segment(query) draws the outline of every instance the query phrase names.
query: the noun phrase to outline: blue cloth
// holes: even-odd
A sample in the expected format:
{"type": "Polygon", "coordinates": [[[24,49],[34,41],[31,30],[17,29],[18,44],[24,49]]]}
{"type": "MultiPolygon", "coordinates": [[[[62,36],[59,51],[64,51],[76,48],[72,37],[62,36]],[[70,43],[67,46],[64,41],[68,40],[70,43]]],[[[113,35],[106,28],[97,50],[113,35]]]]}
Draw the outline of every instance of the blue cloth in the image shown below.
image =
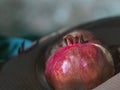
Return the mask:
{"type": "Polygon", "coordinates": [[[32,41],[22,38],[10,38],[2,36],[0,36],[0,60],[3,59],[5,59],[9,57],[17,54],[18,53],[18,49],[20,48],[22,43],[24,42],[22,41],[25,41],[24,46],[25,48],[29,46],[32,42],[32,41]]]}

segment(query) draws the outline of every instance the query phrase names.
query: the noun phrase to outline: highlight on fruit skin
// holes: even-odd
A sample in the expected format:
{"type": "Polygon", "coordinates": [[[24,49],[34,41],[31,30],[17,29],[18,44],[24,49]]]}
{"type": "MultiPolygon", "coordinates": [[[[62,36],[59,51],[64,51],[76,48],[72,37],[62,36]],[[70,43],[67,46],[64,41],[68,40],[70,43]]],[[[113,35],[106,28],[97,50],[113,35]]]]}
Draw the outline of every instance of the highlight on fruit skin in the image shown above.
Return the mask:
{"type": "Polygon", "coordinates": [[[109,52],[95,36],[90,32],[82,30],[83,31],[75,31],[64,36],[63,38],[64,42],[62,47],[60,47],[50,56],[46,62],[45,73],[46,78],[49,85],[55,90],[90,90],[96,87],[107,80],[114,75],[115,72],[114,67],[113,60],[111,55],[109,52]]]}

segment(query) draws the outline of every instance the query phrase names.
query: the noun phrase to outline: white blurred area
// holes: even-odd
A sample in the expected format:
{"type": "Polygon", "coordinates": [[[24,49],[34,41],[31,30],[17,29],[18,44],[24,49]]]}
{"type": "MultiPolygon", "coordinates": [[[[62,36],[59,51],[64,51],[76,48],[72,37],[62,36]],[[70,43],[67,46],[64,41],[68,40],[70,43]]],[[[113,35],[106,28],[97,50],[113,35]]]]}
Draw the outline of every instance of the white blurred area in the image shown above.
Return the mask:
{"type": "Polygon", "coordinates": [[[99,19],[104,17],[115,16],[119,16],[120,14],[120,0],[0,0],[0,35],[15,36],[24,36],[29,34],[40,35],[44,35],[54,31],[56,31],[62,28],[79,24],[85,22],[83,23],[90,21],[99,19]]]}

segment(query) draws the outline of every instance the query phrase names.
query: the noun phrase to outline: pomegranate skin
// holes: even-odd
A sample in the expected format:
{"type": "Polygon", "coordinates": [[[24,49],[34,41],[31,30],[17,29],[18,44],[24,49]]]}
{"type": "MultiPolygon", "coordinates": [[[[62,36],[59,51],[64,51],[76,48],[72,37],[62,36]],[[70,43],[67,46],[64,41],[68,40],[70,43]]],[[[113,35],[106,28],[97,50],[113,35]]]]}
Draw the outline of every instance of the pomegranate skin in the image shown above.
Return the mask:
{"type": "Polygon", "coordinates": [[[88,90],[92,89],[108,79],[114,75],[114,69],[113,67],[108,61],[105,54],[104,54],[102,50],[93,43],[91,42],[88,42],[84,43],[80,43],[70,44],[70,45],[59,48],[53,55],[51,55],[46,63],[46,69],[45,73],[48,84],[55,90],[88,90]]]}

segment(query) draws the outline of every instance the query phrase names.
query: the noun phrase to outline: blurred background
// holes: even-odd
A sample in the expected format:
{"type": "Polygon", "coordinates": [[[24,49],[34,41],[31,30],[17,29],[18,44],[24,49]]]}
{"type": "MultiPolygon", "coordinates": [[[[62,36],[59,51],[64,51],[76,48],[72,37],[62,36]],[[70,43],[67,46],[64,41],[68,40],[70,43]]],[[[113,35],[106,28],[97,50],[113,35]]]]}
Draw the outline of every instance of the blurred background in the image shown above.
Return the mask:
{"type": "Polygon", "coordinates": [[[74,26],[75,25],[85,23],[89,21],[91,21],[107,17],[119,16],[120,14],[120,0],[74,0],[0,0],[0,60],[1,58],[3,59],[12,55],[17,54],[18,49],[21,47],[21,43],[24,41],[26,42],[25,44],[26,48],[28,46],[32,43],[32,41],[37,39],[43,36],[66,27],[74,26]]]}
{"type": "Polygon", "coordinates": [[[106,17],[115,16],[119,16],[120,14],[120,0],[77,0],[0,0],[0,35],[9,36],[14,36],[21,37],[32,35],[41,36],[58,30],[62,28],[78,24],[83,23],[90,21],[95,20],[106,17]]]}

